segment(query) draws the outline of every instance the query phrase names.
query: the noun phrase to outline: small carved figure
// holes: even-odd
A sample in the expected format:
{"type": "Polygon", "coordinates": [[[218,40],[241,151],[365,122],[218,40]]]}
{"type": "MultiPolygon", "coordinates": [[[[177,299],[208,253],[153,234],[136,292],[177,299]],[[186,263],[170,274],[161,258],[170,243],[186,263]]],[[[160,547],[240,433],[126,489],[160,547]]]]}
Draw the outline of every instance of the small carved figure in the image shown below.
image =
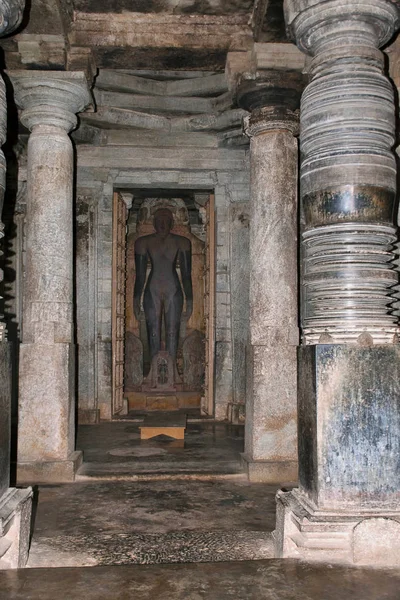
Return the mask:
{"type": "Polygon", "coordinates": [[[191,271],[191,241],[185,237],[171,233],[173,225],[173,216],[171,211],[165,208],[156,210],[154,217],[154,223],[155,233],[138,238],[135,243],[135,261],[136,277],[134,289],[134,310],[136,318],[139,319],[141,298],[146,279],[148,260],[151,264],[151,269],[144,292],[143,305],[145,315],[151,360],[162,350],[162,321],[164,317],[165,329],[165,349],[172,358],[176,373],[176,360],[179,338],[179,331],[184,299],[182,291],[182,287],[186,298],[186,319],[191,317],[193,305],[193,297],[191,271]],[[177,264],[179,262],[182,285],[180,283],[177,271],[177,264]]]}

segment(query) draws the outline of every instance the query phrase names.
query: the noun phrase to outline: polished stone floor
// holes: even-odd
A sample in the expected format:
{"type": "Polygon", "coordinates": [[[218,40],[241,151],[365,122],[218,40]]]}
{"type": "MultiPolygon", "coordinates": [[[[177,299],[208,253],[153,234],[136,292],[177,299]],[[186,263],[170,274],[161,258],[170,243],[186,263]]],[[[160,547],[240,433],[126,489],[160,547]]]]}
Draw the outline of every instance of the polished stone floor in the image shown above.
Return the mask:
{"type": "Polygon", "coordinates": [[[271,532],[274,528],[276,487],[248,483],[240,465],[240,453],[243,447],[243,427],[197,420],[189,422],[184,444],[162,437],[141,441],[139,431],[140,418],[136,417],[117,422],[79,427],[78,447],[84,451],[85,461],[75,483],[66,485],[39,486],[34,527],[29,563],[29,567],[112,565],[262,559],[272,557],[271,532]]]}
{"type": "Polygon", "coordinates": [[[134,564],[259,559],[273,557],[271,535],[275,520],[275,487],[238,481],[191,481],[170,479],[159,481],[94,481],[55,486],[41,486],[38,492],[34,531],[28,565],[32,567],[134,564]]]}
{"type": "Polygon", "coordinates": [[[211,600],[400,600],[400,571],[381,571],[358,568],[300,564],[294,561],[268,560],[269,561],[203,563],[174,565],[146,565],[80,568],[28,569],[0,572],[0,600],[200,600],[204,599],[211,600]]]}
{"type": "Polygon", "coordinates": [[[84,453],[84,464],[78,473],[78,480],[84,480],[88,478],[120,478],[134,479],[158,476],[163,477],[170,475],[191,478],[232,476],[241,474],[240,454],[243,450],[244,438],[244,426],[196,420],[188,422],[184,444],[179,441],[160,436],[150,440],[141,441],[139,426],[143,419],[139,414],[133,420],[126,419],[115,422],[105,422],[98,425],[84,425],[79,427],[77,445],[84,453]]]}
{"type": "Polygon", "coordinates": [[[183,448],[163,437],[140,443],[137,419],[129,418],[119,422],[80,427],[78,446],[84,450],[86,461],[75,484],[40,486],[36,493],[34,529],[28,568],[0,573],[0,600],[202,600],[391,600],[400,600],[400,570],[384,571],[328,565],[310,565],[273,559],[271,534],[275,521],[275,486],[248,483],[240,469],[240,453],[243,447],[243,428],[209,422],[191,421],[183,448]]]}

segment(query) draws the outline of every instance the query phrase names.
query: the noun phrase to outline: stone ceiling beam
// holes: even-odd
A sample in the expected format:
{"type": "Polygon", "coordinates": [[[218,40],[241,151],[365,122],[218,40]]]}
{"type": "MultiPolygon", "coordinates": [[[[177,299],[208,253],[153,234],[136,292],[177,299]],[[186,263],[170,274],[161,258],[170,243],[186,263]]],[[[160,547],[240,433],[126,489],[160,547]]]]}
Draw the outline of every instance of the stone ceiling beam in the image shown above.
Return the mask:
{"type": "Polygon", "coordinates": [[[219,136],[215,134],[211,133],[196,132],[192,133],[169,133],[153,131],[133,130],[101,130],[101,145],[116,146],[157,147],[155,148],[166,147],[219,147],[219,136]]]}
{"type": "Polygon", "coordinates": [[[82,121],[98,127],[110,128],[110,126],[127,127],[138,129],[156,130],[160,131],[169,132],[224,131],[241,124],[243,117],[247,115],[247,111],[240,109],[233,109],[220,114],[204,114],[196,116],[182,117],[175,117],[171,118],[159,115],[136,111],[112,107],[99,107],[96,113],[85,113],[81,115],[82,121]]]}
{"type": "Polygon", "coordinates": [[[252,42],[252,33],[248,23],[248,15],[224,16],[200,15],[173,15],[162,13],[127,13],[119,14],[85,13],[77,12],[69,36],[70,43],[77,46],[156,48],[196,48],[240,50],[248,49],[252,42]]]}
{"type": "Polygon", "coordinates": [[[98,106],[123,108],[124,109],[143,110],[158,113],[179,113],[200,114],[214,111],[213,101],[206,98],[189,98],[169,96],[153,96],[129,94],[99,90],[94,90],[95,99],[98,106]]]}
{"type": "Polygon", "coordinates": [[[222,73],[200,78],[197,78],[166,82],[166,86],[167,94],[178,96],[206,96],[224,93],[228,90],[227,82],[224,74],[222,73]]]}
{"type": "Polygon", "coordinates": [[[114,70],[100,69],[99,73],[96,79],[96,88],[104,90],[132,93],[147,95],[158,95],[162,96],[166,94],[166,81],[158,81],[124,73],[114,70]]]}
{"type": "Polygon", "coordinates": [[[100,69],[99,73],[96,80],[96,88],[109,91],[138,94],[150,96],[185,96],[183,97],[196,96],[203,97],[225,93],[228,89],[227,81],[224,74],[215,74],[202,77],[197,77],[190,79],[185,78],[175,81],[159,81],[148,78],[137,76],[114,70],[100,69]]]}

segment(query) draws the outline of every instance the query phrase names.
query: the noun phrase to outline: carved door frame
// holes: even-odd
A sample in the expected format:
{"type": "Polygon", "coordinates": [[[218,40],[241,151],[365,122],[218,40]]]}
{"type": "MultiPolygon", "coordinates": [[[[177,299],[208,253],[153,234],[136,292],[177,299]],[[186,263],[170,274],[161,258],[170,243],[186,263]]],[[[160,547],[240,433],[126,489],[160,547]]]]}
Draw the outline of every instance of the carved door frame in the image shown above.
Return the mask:
{"type": "MultiPolygon", "coordinates": [[[[126,399],[124,399],[125,339],[126,285],[126,241],[127,237],[126,224],[128,213],[125,201],[120,193],[116,192],[113,195],[112,226],[112,406],[112,417],[116,417],[126,414],[128,408],[126,399]]],[[[201,411],[203,415],[214,417],[215,376],[215,348],[216,278],[216,239],[215,196],[211,192],[206,205],[206,231],[204,285],[205,350],[205,380],[204,399],[201,403],[201,411]]]]}
{"type": "Polygon", "coordinates": [[[215,196],[212,192],[206,204],[206,238],[205,251],[206,255],[204,285],[204,306],[206,326],[205,343],[205,379],[204,402],[201,407],[202,413],[209,416],[214,416],[215,374],[215,313],[216,299],[215,295],[216,287],[215,283],[216,279],[216,238],[215,205],[215,196]]]}
{"type": "Polygon", "coordinates": [[[111,411],[112,417],[117,417],[127,413],[127,403],[124,397],[124,371],[125,341],[125,305],[126,283],[126,223],[128,211],[124,200],[120,193],[114,192],[113,196],[112,219],[112,398],[111,411]]]}

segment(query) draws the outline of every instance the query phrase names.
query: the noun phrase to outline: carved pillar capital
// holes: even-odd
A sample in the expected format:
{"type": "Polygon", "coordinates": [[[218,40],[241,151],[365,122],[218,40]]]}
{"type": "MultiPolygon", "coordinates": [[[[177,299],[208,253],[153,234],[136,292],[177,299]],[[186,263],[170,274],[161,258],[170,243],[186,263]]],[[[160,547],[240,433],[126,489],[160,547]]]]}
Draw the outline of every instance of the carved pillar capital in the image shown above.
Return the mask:
{"type": "Polygon", "coordinates": [[[325,0],[285,0],[284,4],[285,16],[288,32],[301,50],[314,57],[309,66],[310,75],[317,75],[323,66],[326,70],[328,62],[332,67],[338,61],[349,61],[353,62],[368,61],[369,70],[374,67],[379,69],[383,68],[383,57],[378,48],[388,42],[400,24],[400,11],[398,5],[391,0],[365,0],[361,1],[325,0]]]}
{"type": "Polygon", "coordinates": [[[301,94],[306,82],[304,77],[301,73],[294,71],[286,71],[270,70],[264,74],[263,79],[242,79],[237,88],[237,101],[239,106],[251,112],[249,116],[244,119],[244,131],[250,138],[272,130],[282,129],[290,131],[294,135],[298,135],[299,110],[301,94]]]}
{"type": "Polygon", "coordinates": [[[77,124],[76,114],[84,110],[91,102],[91,97],[86,78],[83,72],[33,71],[9,71],[9,75],[14,88],[16,104],[22,109],[21,122],[32,131],[37,125],[46,125],[60,128],[69,133],[77,124]]]}
{"type": "Polygon", "coordinates": [[[263,72],[262,78],[251,79],[243,77],[239,82],[237,87],[236,94],[238,105],[242,108],[250,112],[256,109],[268,106],[283,107],[293,111],[299,108],[301,95],[307,81],[303,74],[298,71],[290,71],[270,69],[263,72]]]}
{"type": "Polygon", "coordinates": [[[256,109],[248,116],[244,118],[244,133],[250,138],[254,137],[272,130],[287,130],[294,136],[299,136],[299,110],[291,110],[287,108],[272,106],[268,106],[256,109]]]}

